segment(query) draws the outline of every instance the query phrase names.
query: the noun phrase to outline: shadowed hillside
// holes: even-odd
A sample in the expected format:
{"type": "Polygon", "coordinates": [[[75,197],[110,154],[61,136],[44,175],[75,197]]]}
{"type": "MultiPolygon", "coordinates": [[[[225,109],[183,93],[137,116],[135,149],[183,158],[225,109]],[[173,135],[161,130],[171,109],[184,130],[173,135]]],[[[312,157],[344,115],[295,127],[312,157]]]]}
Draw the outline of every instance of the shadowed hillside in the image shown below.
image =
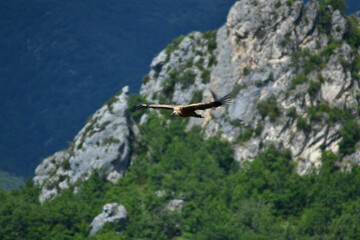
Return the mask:
{"type": "Polygon", "coordinates": [[[129,85],[132,92],[139,91],[142,76],[147,72],[149,63],[156,53],[166,46],[174,37],[195,30],[203,31],[217,28],[224,23],[227,13],[234,0],[192,0],[170,1],[166,0],[108,1],[78,1],[38,0],[30,2],[23,0],[5,0],[0,2],[0,127],[0,169],[25,176],[30,176],[41,159],[60,149],[66,148],[87,117],[125,85],[129,85]]]}

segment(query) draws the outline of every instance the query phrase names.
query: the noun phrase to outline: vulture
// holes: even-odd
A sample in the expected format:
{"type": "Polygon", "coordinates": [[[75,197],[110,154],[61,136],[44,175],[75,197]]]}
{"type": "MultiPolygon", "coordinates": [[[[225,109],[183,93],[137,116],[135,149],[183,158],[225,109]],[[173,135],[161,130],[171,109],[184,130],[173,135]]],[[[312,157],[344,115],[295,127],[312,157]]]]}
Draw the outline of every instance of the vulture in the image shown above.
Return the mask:
{"type": "Polygon", "coordinates": [[[164,109],[173,110],[172,114],[170,115],[173,115],[181,117],[189,117],[202,118],[204,117],[200,115],[195,112],[197,110],[205,110],[209,108],[218,107],[222,106],[229,102],[230,96],[230,94],[228,94],[223,97],[219,99],[212,102],[204,103],[197,103],[186,105],[175,105],[153,104],[139,104],[138,107],[141,108],[153,108],[164,109]]]}

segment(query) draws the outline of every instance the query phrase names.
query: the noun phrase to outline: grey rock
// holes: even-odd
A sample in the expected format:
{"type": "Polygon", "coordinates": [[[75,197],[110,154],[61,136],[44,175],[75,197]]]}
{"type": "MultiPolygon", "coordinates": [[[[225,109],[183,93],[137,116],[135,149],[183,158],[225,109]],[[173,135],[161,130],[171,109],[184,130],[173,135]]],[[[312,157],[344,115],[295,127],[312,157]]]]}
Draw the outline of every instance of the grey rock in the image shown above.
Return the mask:
{"type": "Polygon", "coordinates": [[[350,170],[354,167],[356,167],[360,166],[360,153],[359,144],[357,144],[355,152],[347,156],[343,159],[341,163],[341,167],[345,170],[350,170]]]}
{"type": "MultiPolygon", "coordinates": [[[[204,59],[204,64],[209,62],[210,55],[202,55],[204,56],[195,55],[199,52],[207,52],[205,39],[203,39],[203,34],[199,32],[191,32],[188,36],[184,37],[176,49],[172,52],[168,53],[164,50],[154,59],[151,65],[151,70],[149,74],[149,81],[141,86],[140,93],[145,96],[146,96],[149,101],[157,102],[157,98],[161,95],[163,91],[164,81],[170,77],[170,73],[178,71],[185,68],[191,59],[194,64],[202,58],[204,59]],[[154,66],[162,66],[160,67],[156,67],[154,66]]],[[[204,90],[204,85],[200,76],[202,72],[194,66],[192,66],[187,69],[196,73],[196,79],[194,84],[194,88],[187,89],[189,91],[182,91],[185,89],[183,85],[179,83],[176,83],[174,97],[176,97],[171,100],[175,103],[182,104],[190,101],[195,91],[200,91],[204,90]]]]}
{"type": "Polygon", "coordinates": [[[328,63],[325,68],[321,71],[321,75],[327,80],[321,87],[321,95],[322,99],[333,104],[331,105],[336,105],[336,99],[339,99],[345,90],[349,88],[352,82],[351,74],[345,70],[342,61],[344,60],[344,56],[349,56],[351,49],[347,44],[343,44],[343,47],[334,55],[332,55],[328,63]]]}
{"type": "Polygon", "coordinates": [[[121,223],[120,224],[122,229],[125,227],[127,219],[127,211],[125,207],[116,203],[109,203],[104,205],[102,213],[101,213],[94,218],[90,225],[89,230],[89,235],[92,235],[101,230],[104,224],[108,222],[112,223],[117,222],[121,223]]]}
{"type": "Polygon", "coordinates": [[[235,99],[234,97],[234,102],[229,107],[229,116],[231,120],[241,119],[242,120],[246,123],[250,123],[252,119],[253,115],[257,110],[257,103],[256,105],[257,100],[260,96],[261,92],[261,89],[254,86],[251,86],[239,92],[235,99]]]}
{"type": "MultiPolygon", "coordinates": [[[[188,129],[195,125],[203,126],[206,138],[220,133],[223,138],[232,142],[235,150],[235,157],[239,162],[252,159],[261,151],[259,144],[266,145],[274,143],[278,146],[289,148],[292,152],[294,159],[299,159],[298,172],[304,174],[311,168],[319,166],[322,148],[338,151],[339,133],[341,126],[336,124],[328,127],[314,125],[310,133],[297,128],[297,117],[289,116],[285,112],[290,108],[295,108],[297,116],[308,118],[308,109],[316,104],[327,103],[331,106],[353,106],[354,110],[359,105],[355,95],[359,88],[357,82],[352,78],[350,69],[345,66],[344,62],[352,63],[355,52],[346,43],[342,43],[341,47],[336,49],[321,69],[320,74],[325,81],[321,83],[319,92],[312,96],[308,94],[309,80],[318,81],[317,65],[308,75],[308,82],[298,85],[294,90],[290,89],[291,82],[298,74],[303,73],[303,69],[294,63],[294,52],[307,50],[316,55],[329,44],[329,36],[316,28],[319,15],[318,2],[312,1],[306,4],[300,1],[295,1],[290,7],[282,0],[279,8],[274,7],[278,0],[240,0],[234,4],[228,15],[226,24],[219,29],[216,36],[217,48],[215,52],[217,64],[210,69],[211,73],[210,82],[204,84],[199,81],[199,71],[195,71],[198,76],[194,84],[185,89],[176,84],[172,102],[180,104],[188,103],[195,91],[203,91],[203,101],[213,101],[211,91],[220,97],[232,91],[233,97],[232,103],[226,107],[207,110],[202,113],[205,119],[189,119],[188,129]],[[260,101],[268,101],[272,95],[276,97],[277,105],[281,112],[279,117],[272,122],[268,115],[263,120],[259,113],[258,106],[260,101]],[[263,126],[260,136],[254,136],[247,142],[238,144],[236,140],[239,135],[240,127],[233,123],[241,119],[246,127],[256,128],[259,124],[263,126]]],[[[192,48],[205,50],[197,43],[204,41],[200,33],[196,33],[196,37],[185,37],[178,50],[171,54],[168,65],[170,69],[180,69],[184,67],[184,63],[192,57],[196,63],[201,57],[194,55],[192,48]]],[[[338,11],[334,11],[329,7],[331,15],[331,36],[336,42],[341,42],[345,29],[345,20],[338,11]]],[[[158,78],[142,86],[141,91],[152,100],[156,102],[157,98],[154,93],[162,91],[163,82],[168,75],[163,66],[158,78]]]]}
{"type": "Polygon", "coordinates": [[[166,60],[167,56],[166,52],[165,51],[164,49],[163,51],[159,53],[159,55],[154,58],[150,66],[153,71],[154,69],[156,76],[161,71],[164,64],[166,60]]]}
{"type": "Polygon", "coordinates": [[[35,184],[42,187],[42,191],[40,195],[40,201],[42,202],[47,199],[52,198],[59,194],[63,190],[75,185],[79,181],[88,179],[95,170],[106,176],[109,181],[116,182],[121,176],[121,172],[127,168],[130,158],[130,144],[129,140],[130,134],[130,126],[127,105],[127,97],[128,87],[124,87],[119,95],[114,97],[112,102],[107,103],[93,115],[88,121],[84,127],[75,137],[73,143],[68,149],[58,152],[47,158],[36,168],[34,180],[35,184]]]}
{"type": "MultiPolygon", "coordinates": [[[[295,34],[297,38],[300,43],[303,42],[314,29],[316,24],[316,20],[318,16],[319,12],[318,4],[315,2],[310,2],[306,5],[305,5],[303,14],[301,18],[302,19],[295,19],[295,21],[299,21],[299,23],[295,30],[297,30],[295,34]]],[[[300,8],[301,10],[303,3],[295,2],[297,3],[295,3],[298,9],[300,8]]],[[[314,32],[316,36],[316,34],[318,33],[314,32]]]]}
{"type": "Polygon", "coordinates": [[[161,197],[165,195],[166,193],[166,191],[164,190],[159,190],[155,192],[155,195],[160,198],[161,197]]]}
{"type": "Polygon", "coordinates": [[[168,210],[173,211],[181,212],[181,211],[183,204],[184,201],[181,199],[174,199],[172,200],[168,203],[167,208],[168,210]]]}
{"type": "Polygon", "coordinates": [[[344,17],[340,14],[339,10],[337,10],[333,12],[331,20],[332,27],[331,30],[331,35],[335,42],[339,42],[341,41],[346,30],[346,21],[344,17]]]}

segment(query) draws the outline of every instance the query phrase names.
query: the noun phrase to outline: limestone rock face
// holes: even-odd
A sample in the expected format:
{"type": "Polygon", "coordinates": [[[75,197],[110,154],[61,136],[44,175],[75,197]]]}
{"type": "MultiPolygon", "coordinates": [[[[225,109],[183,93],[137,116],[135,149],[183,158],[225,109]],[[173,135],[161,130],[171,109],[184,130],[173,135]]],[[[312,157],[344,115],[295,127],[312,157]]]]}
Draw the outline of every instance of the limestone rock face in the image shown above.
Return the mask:
{"type": "Polygon", "coordinates": [[[125,226],[127,219],[127,212],[126,208],[122,205],[118,205],[117,203],[109,203],[104,205],[102,213],[95,217],[90,225],[89,230],[89,235],[93,235],[94,234],[98,231],[102,229],[103,225],[107,222],[113,223],[116,222],[120,222],[120,225],[125,226]]]}
{"type": "Polygon", "coordinates": [[[344,17],[340,14],[339,10],[337,10],[333,12],[331,20],[332,27],[331,32],[331,36],[333,37],[334,41],[339,42],[341,41],[346,29],[346,21],[344,17]]]}
{"type": "Polygon", "coordinates": [[[42,192],[40,196],[41,201],[54,197],[63,190],[75,185],[79,181],[88,179],[95,170],[106,176],[109,181],[115,181],[121,177],[121,172],[128,167],[130,156],[130,144],[129,140],[130,132],[130,128],[127,104],[127,98],[128,87],[124,87],[120,94],[110,99],[105,105],[89,118],[87,122],[74,139],[73,143],[68,149],[58,152],[47,158],[36,168],[34,180],[35,184],[42,186],[42,192]]]}
{"type": "Polygon", "coordinates": [[[341,137],[339,133],[343,126],[338,122],[329,124],[329,116],[324,112],[316,114],[323,115],[317,121],[313,121],[314,116],[310,113],[316,106],[325,105],[331,108],[349,106],[356,111],[358,104],[356,96],[359,89],[357,79],[352,76],[351,64],[357,51],[350,47],[343,39],[346,28],[346,19],[338,12],[329,7],[325,10],[331,18],[330,26],[319,27],[320,13],[318,3],[313,0],[306,4],[301,1],[296,1],[291,4],[284,0],[240,0],[235,3],[229,13],[225,25],[218,29],[212,40],[208,34],[194,32],[184,37],[174,51],[163,50],[153,61],[149,75],[149,81],[142,85],[141,92],[149,101],[165,103],[186,104],[195,99],[199,101],[213,101],[212,90],[219,98],[230,92],[233,97],[232,103],[226,107],[207,110],[203,113],[204,119],[189,119],[188,129],[195,125],[202,126],[207,136],[213,136],[220,133],[222,137],[232,142],[235,150],[235,156],[238,161],[251,160],[267,145],[272,144],[290,149],[294,159],[298,159],[298,172],[302,174],[320,163],[321,152],[328,149],[337,152],[341,137]],[[181,77],[186,72],[192,71],[193,77],[191,84],[187,84],[181,77]],[[252,132],[250,137],[243,140],[245,131],[252,132]],[[295,81],[303,76],[303,81],[295,81]],[[301,123],[306,123],[302,129],[301,123]],[[310,129],[304,128],[310,124],[310,129]]]}

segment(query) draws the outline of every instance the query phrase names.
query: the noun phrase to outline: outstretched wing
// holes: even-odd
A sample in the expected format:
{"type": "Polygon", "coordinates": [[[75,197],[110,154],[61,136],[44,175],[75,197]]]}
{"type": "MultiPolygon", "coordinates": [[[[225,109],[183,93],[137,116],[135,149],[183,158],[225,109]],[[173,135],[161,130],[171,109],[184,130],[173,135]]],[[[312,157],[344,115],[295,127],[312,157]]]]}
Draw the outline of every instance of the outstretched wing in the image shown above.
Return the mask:
{"type": "Polygon", "coordinates": [[[229,102],[230,98],[230,94],[225,95],[225,96],[218,100],[212,101],[214,102],[204,103],[200,103],[192,104],[184,106],[183,107],[184,109],[193,110],[204,110],[210,108],[222,106],[229,102]]]}
{"type": "Polygon", "coordinates": [[[169,105],[165,105],[159,104],[161,105],[151,104],[142,104],[138,105],[138,108],[155,108],[168,109],[172,109],[173,111],[174,107],[175,106],[169,105]]]}

